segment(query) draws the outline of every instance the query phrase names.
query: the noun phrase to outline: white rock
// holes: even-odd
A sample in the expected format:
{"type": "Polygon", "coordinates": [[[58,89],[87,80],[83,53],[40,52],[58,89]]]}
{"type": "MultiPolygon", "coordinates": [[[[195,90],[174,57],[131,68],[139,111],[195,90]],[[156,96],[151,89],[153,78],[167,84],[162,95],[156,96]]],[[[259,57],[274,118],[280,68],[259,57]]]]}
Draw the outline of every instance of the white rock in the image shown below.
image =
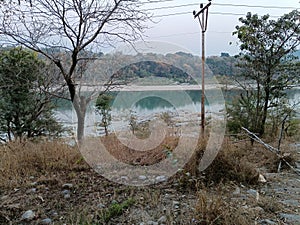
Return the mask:
{"type": "Polygon", "coordinates": [[[45,218],[47,219],[43,219],[40,224],[45,225],[47,225],[52,224],[52,220],[49,218],[45,218]]]}
{"type": "Polygon", "coordinates": [[[259,174],[258,181],[258,182],[265,183],[267,182],[266,178],[261,174],[259,174]]]}
{"type": "Polygon", "coordinates": [[[146,176],[142,175],[141,175],[137,178],[140,180],[146,180],[148,178],[146,176]]]}
{"type": "Polygon", "coordinates": [[[239,187],[236,187],[235,192],[234,190],[233,195],[238,195],[242,192],[241,191],[239,187]]]}
{"type": "Polygon", "coordinates": [[[148,220],[147,225],[158,225],[158,223],[153,221],[149,221],[148,220]]]}
{"type": "Polygon", "coordinates": [[[163,182],[167,180],[166,176],[162,175],[160,176],[158,176],[154,179],[158,182],[163,182]]]}
{"type": "Polygon", "coordinates": [[[22,220],[31,220],[35,217],[35,213],[31,210],[29,210],[25,212],[22,216],[22,220]]]}

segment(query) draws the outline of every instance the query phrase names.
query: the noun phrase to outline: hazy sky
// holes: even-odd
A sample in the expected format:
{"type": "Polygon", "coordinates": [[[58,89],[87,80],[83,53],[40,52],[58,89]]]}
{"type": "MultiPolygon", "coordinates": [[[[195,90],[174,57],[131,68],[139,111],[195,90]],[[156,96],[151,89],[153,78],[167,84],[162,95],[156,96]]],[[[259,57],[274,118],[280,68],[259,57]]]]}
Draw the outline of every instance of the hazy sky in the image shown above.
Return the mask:
{"type": "MultiPolygon", "coordinates": [[[[235,30],[235,26],[239,23],[238,19],[243,16],[248,12],[256,13],[259,15],[269,14],[273,19],[277,19],[278,17],[295,9],[300,9],[300,5],[299,0],[255,0],[251,1],[247,0],[241,0],[237,1],[231,0],[212,0],[212,4],[209,9],[208,28],[206,35],[206,56],[216,55],[220,55],[221,52],[226,52],[232,55],[238,53],[239,51],[236,38],[232,36],[232,32],[235,30]],[[231,46],[228,44],[232,42],[231,46]]],[[[199,11],[201,2],[207,5],[208,1],[198,0],[153,0],[153,3],[146,4],[145,8],[150,9],[149,12],[153,13],[156,24],[150,24],[151,28],[146,31],[146,40],[153,41],[165,42],[183,47],[193,54],[200,54],[201,48],[201,37],[199,21],[195,19],[192,14],[193,10],[199,11]]]]}

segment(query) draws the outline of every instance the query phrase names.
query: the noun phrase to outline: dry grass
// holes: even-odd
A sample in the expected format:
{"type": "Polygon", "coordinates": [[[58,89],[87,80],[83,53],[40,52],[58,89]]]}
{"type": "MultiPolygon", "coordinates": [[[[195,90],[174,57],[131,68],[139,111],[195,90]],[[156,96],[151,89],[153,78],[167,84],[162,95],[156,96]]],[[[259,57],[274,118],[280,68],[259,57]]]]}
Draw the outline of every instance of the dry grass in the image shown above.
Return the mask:
{"type": "MultiPolygon", "coordinates": [[[[116,223],[125,220],[138,209],[150,212],[152,217],[157,219],[162,215],[167,215],[169,225],[173,221],[177,221],[177,224],[185,224],[195,218],[199,225],[214,224],[227,225],[231,224],[242,225],[253,224],[257,215],[253,216],[240,207],[242,203],[232,202],[230,195],[233,191],[232,183],[238,183],[251,184],[256,183],[258,174],[256,168],[264,166],[271,167],[275,162],[274,155],[258,145],[252,146],[246,142],[233,144],[229,139],[225,139],[221,150],[215,160],[203,173],[199,173],[197,169],[205,148],[207,139],[199,141],[197,150],[184,169],[182,174],[178,174],[172,178],[170,182],[149,187],[137,188],[118,185],[108,181],[89,169],[77,148],[58,141],[48,142],[37,142],[11,143],[0,146],[0,189],[4,190],[5,194],[10,196],[8,204],[0,206],[0,224],[1,222],[1,214],[16,222],[20,217],[21,213],[30,208],[34,209],[45,217],[49,208],[62,212],[66,224],[96,224],[103,221],[103,215],[116,223]],[[71,201],[62,198],[61,189],[64,183],[73,183],[75,194],[71,196],[71,201]],[[172,201],[174,200],[189,204],[183,213],[178,215],[173,210],[172,201]],[[30,194],[26,192],[30,187],[30,176],[36,177],[34,179],[39,185],[38,195],[30,194]],[[173,188],[175,183],[180,183],[185,195],[190,197],[178,198],[182,195],[177,188],[173,188]],[[21,202],[25,206],[14,211],[8,207],[14,206],[16,202],[21,202]],[[134,204],[122,205],[129,197],[135,200],[134,204]],[[104,204],[104,208],[98,209],[99,202],[104,204]],[[40,200],[37,195],[43,196],[46,202],[40,200]],[[20,188],[19,192],[12,192],[13,188],[20,188]],[[117,200],[118,204],[111,206],[113,200],[117,200]],[[54,185],[50,182],[59,182],[54,185]],[[166,212],[161,213],[166,207],[166,212]],[[189,191],[188,187],[194,191],[189,191]],[[195,207],[195,211],[190,209],[195,207]]],[[[112,155],[124,162],[133,164],[148,165],[155,163],[166,157],[165,150],[172,151],[178,143],[178,137],[167,137],[160,146],[152,150],[144,152],[136,151],[123,146],[115,136],[103,137],[102,141],[107,147],[112,155]]],[[[260,198],[259,202],[246,202],[253,208],[258,205],[266,212],[273,215],[280,209],[277,203],[267,198],[260,198]]],[[[136,222],[140,222],[140,215],[136,215],[136,222]]],[[[2,216],[2,221],[9,221],[2,216]]]]}
{"type": "Polygon", "coordinates": [[[220,193],[216,193],[208,192],[205,188],[198,191],[198,200],[196,206],[197,224],[202,225],[216,225],[214,224],[223,225],[233,225],[231,224],[240,225],[248,225],[252,224],[249,216],[245,214],[242,210],[235,206],[235,207],[231,206],[224,196],[224,193],[218,192],[220,193]]]}
{"type": "MultiPolygon", "coordinates": [[[[198,166],[201,159],[205,150],[207,139],[206,139],[199,142],[197,150],[184,169],[184,173],[188,173],[195,177],[201,177],[201,180],[208,185],[213,183],[218,184],[222,182],[233,181],[240,183],[251,184],[256,184],[258,177],[258,173],[255,164],[248,160],[247,157],[248,152],[244,149],[239,146],[234,145],[229,139],[225,139],[222,146],[220,151],[217,156],[209,167],[204,171],[200,173],[198,170],[198,166]]],[[[243,146],[249,149],[251,148],[248,146],[243,146]]]]}
{"type": "Polygon", "coordinates": [[[25,177],[35,176],[37,174],[50,173],[51,171],[79,169],[86,166],[82,159],[81,155],[76,147],[71,147],[63,143],[57,142],[56,141],[52,142],[42,141],[44,142],[27,142],[21,143],[17,142],[13,142],[0,146],[0,179],[1,181],[0,186],[15,186],[23,183],[25,177]]]}
{"type": "Polygon", "coordinates": [[[121,161],[128,164],[135,165],[151,165],[159,162],[167,157],[168,151],[174,150],[178,143],[178,137],[170,136],[166,137],[160,145],[148,151],[137,151],[133,149],[128,148],[128,147],[121,143],[115,135],[111,135],[107,136],[101,137],[101,141],[112,156],[121,161]]]}

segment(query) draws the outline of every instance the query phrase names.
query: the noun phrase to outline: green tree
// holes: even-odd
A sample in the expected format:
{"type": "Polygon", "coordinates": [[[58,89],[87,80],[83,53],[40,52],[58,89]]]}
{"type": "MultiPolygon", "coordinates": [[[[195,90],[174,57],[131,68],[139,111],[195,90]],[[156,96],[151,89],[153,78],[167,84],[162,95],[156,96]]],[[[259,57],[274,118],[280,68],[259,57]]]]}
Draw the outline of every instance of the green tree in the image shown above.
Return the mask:
{"type": "MultiPolygon", "coordinates": [[[[299,66],[292,54],[300,43],[300,24],[299,20],[300,12],[296,10],[284,15],[277,20],[272,20],[268,14],[261,17],[255,14],[248,13],[245,18],[239,18],[242,25],[236,27],[236,31],[232,34],[237,35],[240,42],[241,53],[239,66],[241,69],[241,73],[237,80],[239,84],[244,90],[238,102],[240,108],[248,113],[239,116],[246,117],[247,122],[241,125],[248,125],[251,130],[261,136],[265,133],[265,127],[269,111],[280,105],[281,99],[286,98],[286,90],[292,87],[294,84],[299,82],[299,66]]],[[[231,113],[231,117],[236,116],[231,113]]],[[[237,116],[235,119],[238,120],[237,116]]]]}
{"type": "Polygon", "coordinates": [[[101,114],[101,121],[99,124],[100,126],[104,128],[105,134],[107,137],[108,135],[108,128],[111,123],[111,103],[113,98],[111,95],[107,94],[100,94],[97,99],[96,102],[96,111],[100,116],[101,114]]]}
{"type": "MultiPolygon", "coordinates": [[[[114,46],[119,42],[131,44],[142,37],[142,33],[146,28],[145,22],[149,19],[148,13],[141,6],[148,1],[132,0],[104,0],[100,1],[74,0],[35,0],[29,1],[11,0],[2,2],[0,9],[0,38],[7,43],[16,44],[24,46],[39,53],[54,63],[60,72],[61,78],[63,78],[63,85],[67,87],[69,98],[72,102],[77,116],[77,138],[80,144],[84,137],[85,119],[88,104],[99,95],[93,90],[90,95],[83,91],[81,93],[81,85],[85,83],[84,77],[88,68],[95,60],[95,56],[86,53],[100,51],[108,46],[114,46]]],[[[112,73],[110,78],[101,82],[105,84],[106,91],[113,84],[114,78],[112,73]]],[[[96,88],[100,84],[88,84],[96,88]]],[[[114,71],[114,67],[109,71],[114,71]]]]}
{"type": "Polygon", "coordinates": [[[56,135],[62,131],[61,127],[54,118],[53,113],[53,105],[51,102],[51,96],[47,92],[50,88],[48,81],[44,75],[44,69],[47,65],[38,58],[36,54],[31,51],[25,50],[21,48],[11,48],[13,49],[3,50],[0,53],[0,93],[1,97],[0,102],[0,133],[6,135],[8,140],[10,141],[14,139],[30,138],[43,135],[56,135]]]}

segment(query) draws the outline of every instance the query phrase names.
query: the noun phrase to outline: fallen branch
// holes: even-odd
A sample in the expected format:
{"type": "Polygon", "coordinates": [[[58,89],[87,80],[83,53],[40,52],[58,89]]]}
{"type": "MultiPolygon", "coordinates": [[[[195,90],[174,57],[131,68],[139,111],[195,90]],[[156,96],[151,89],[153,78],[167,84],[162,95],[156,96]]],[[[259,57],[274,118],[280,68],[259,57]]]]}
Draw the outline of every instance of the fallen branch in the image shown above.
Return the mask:
{"type": "Polygon", "coordinates": [[[279,149],[275,148],[272,146],[266,143],[262,140],[255,134],[247,129],[243,127],[242,128],[243,130],[247,132],[248,136],[253,140],[261,144],[267,149],[273,153],[282,161],[286,163],[296,174],[300,176],[300,172],[295,169],[280,153],[279,149]]]}

